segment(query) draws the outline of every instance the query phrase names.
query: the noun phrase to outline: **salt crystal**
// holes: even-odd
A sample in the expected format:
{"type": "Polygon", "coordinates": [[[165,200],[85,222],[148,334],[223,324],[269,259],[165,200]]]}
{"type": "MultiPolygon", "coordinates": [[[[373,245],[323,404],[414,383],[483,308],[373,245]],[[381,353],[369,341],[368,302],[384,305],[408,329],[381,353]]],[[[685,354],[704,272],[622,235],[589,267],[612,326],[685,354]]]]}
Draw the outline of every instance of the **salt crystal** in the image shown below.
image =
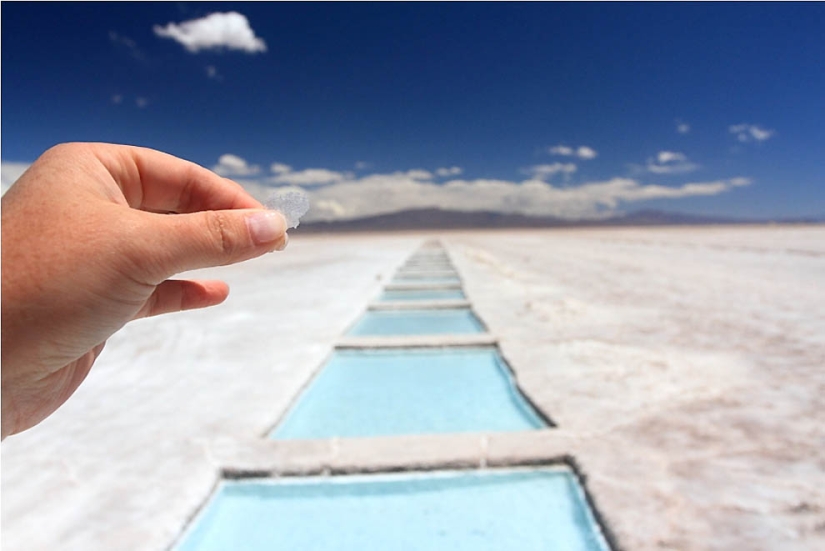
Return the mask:
{"type": "Polygon", "coordinates": [[[276,210],[284,216],[287,224],[287,228],[294,228],[298,226],[300,218],[309,210],[310,205],[309,198],[306,192],[299,188],[281,188],[271,193],[266,200],[265,205],[268,209],[276,210]]]}

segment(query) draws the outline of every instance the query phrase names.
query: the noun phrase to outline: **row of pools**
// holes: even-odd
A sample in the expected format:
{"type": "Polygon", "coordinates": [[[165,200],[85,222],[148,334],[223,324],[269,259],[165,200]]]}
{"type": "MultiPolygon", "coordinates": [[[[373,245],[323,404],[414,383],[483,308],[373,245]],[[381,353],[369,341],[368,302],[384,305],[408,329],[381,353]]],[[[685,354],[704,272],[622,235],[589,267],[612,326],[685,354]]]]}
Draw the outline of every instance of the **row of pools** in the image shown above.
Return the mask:
{"type": "MultiPolygon", "coordinates": [[[[527,468],[511,468],[224,481],[175,547],[177,551],[209,550],[336,549],[435,549],[604,550],[609,549],[574,472],[564,465],[527,468]]],[[[468,347],[374,348],[336,350],[311,383],[268,436],[275,440],[374,437],[408,434],[521,431],[546,428],[549,421],[520,394],[512,374],[496,347],[468,347]]],[[[373,338],[484,333],[487,329],[468,306],[458,275],[440,244],[428,243],[410,258],[376,302],[347,332],[347,336],[373,338]]]]}

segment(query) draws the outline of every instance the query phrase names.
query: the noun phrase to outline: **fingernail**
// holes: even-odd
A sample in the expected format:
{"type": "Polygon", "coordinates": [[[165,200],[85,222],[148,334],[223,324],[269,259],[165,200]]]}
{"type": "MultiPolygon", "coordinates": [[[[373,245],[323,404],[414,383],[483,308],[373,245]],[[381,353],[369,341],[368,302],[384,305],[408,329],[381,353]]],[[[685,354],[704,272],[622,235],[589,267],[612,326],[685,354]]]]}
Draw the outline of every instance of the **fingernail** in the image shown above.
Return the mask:
{"type": "Polygon", "coordinates": [[[271,243],[275,241],[285,234],[285,223],[282,215],[276,212],[260,212],[246,217],[246,223],[254,244],[261,245],[271,243]]]}
{"type": "Polygon", "coordinates": [[[284,238],[282,244],[278,247],[275,249],[278,251],[282,251],[287,247],[289,239],[288,233],[284,233],[284,238]]]}

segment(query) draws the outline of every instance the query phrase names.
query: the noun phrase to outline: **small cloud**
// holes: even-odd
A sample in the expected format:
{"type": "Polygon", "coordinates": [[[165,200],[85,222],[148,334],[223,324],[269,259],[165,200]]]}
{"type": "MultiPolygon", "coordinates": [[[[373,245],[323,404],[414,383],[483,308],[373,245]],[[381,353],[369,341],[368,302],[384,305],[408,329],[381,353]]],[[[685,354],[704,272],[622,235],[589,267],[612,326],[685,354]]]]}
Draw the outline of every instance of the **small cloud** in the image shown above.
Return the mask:
{"type": "Polygon", "coordinates": [[[236,12],[213,13],[202,18],[185,21],[179,24],[169,22],[164,28],[156,24],[153,28],[156,35],[163,38],[170,38],[181,44],[189,53],[196,53],[201,50],[220,49],[239,50],[251,54],[268,50],[264,40],[256,36],[245,16],[236,12]]]}
{"type": "Polygon", "coordinates": [[[587,146],[580,146],[576,148],[564,145],[559,145],[549,149],[550,154],[562,156],[574,156],[584,160],[591,160],[597,157],[597,152],[593,149],[587,146]]]}
{"type": "Polygon", "coordinates": [[[663,175],[680,174],[691,172],[699,168],[699,165],[688,161],[687,157],[683,153],[668,151],[660,151],[657,155],[655,159],[648,159],[646,170],[651,173],[663,175]]]}
{"type": "Polygon", "coordinates": [[[667,151],[662,151],[657,154],[657,159],[660,164],[675,162],[682,162],[687,160],[686,156],[682,153],[667,151]]]}
{"type": "Polygon", "coordinates": [[[291,166],[281,163],[275,163],[271,164],[270,169],[273,173],[280,174],[291,172],[292,168],[291,166]]]}
{"type": "Polygon", "coordinates": [[[310,186],[325,185],[341,181],[346,179],[348,175],[340,172],[324,169],[312,168],[293,172],[283,172],[278,176],[271,179],[271,182],[277,184],[288,184],[302,186],[310,186]]]}
{"type": "Polygon", "coordinates": [[[140,108],[144,108],[149,104],[148,99],[141,97],[137,97],[135,101],[137,107],[140,108]]]}
{"type": "Polygon", "coordinates": [[[217,68],[211,65],[205,67],[207,78],[221,82],[223,79],[222,75],[219,74],[217,68]]]}
{"type": "Polygon", "coordinates": [[[219,157],[218,164],[212,167],[212,171],[222,176],[247,176],[256,174],[260,172],[260,167],[256,165],[250,165],[242,158],[232,154],[225,154],[219,157]]]}
{"type": "Polygon", "coordinates": [[[120,94],[116,94],[111,97],[111,103],[118,105],[122,103],[124,97],[120,94]]]}
{"type": "Polygon", "coordinates": [[[109,38],[112,43],[116,45],[116,47],[121,48],[128,52],[130,56],[139,61],[146,61],[146,58],[142,51],[138,48],[136,42],[130,38],[122,35],[114,31],[109,31],[109,38]]]}
{"type": "Polygon", "coordinates": [[[550,148],[550,153],[554,155],[571,156],[574,154],[574,150],[572,147],[561,145],[550,148]]]}
{"type": "Polygon", "coordinates": [[[557,174],[561,173],[567,176],[577,171],[577,166],[572,163],[557,163],[538,165],[529,168],[525,172],[537,180],[544,181],[553,177],[557,174]]]}
{"type": "Polygon", "coordinates": [[[744,124],[732,125],[729,128],[729,132],[735,135],[738,141],[745,143],[754,141],[761,142],[771,138],[775,133],[775,131],[761,128],[759,126],[743,123],[744,124]]]}
{"type": "Polygon", "coordinates": [[[577,156],[581,159],[586,160],[590,160],[596,157],[597,155],[596,151],[590,147],[584,146],[580,146],[577,151],[577,156]]]}
{"type": "Polygon", "coordinates": [[[357,161],[354,166],[356,170],[364,170],[372,167],[371,163],[366,162],[362,161],[357,161]]]}
{"type": "Polygon", "coordinates": [[[677,120],[676,123],[676,131],[680,134],[687,134],[691,131],[691,126],[687,123],[677,120]]]}
{"type": "Polygon", "coordinates": [[[435,171],[436,175],[443,177],[446,177],[459,175],[464,171],[459,167],[454,166],[450,167],[440,168],[435,171]]]}

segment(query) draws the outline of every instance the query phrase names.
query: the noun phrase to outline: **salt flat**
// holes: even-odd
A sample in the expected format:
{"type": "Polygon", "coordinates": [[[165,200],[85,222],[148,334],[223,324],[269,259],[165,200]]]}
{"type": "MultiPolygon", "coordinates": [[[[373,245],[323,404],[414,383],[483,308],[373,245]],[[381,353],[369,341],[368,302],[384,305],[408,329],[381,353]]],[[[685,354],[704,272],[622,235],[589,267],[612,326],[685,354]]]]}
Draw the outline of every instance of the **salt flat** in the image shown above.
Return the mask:
{"type": "MultiPolygon", "coordinates": [[[[198,277],[223,277],[233,289],[227,302],[219,307],[135,322],[113,337],[83,387],[61,410],[37,427],[2,444],[2,521],[4,550],[73,549],[166,549],[209,495],[230,450],[236,455],[249,443],[260,442],[330,352],[334,343],[364,310],[401,263],[427,238],[440,237],[460,272],[472,306],[495,335],[523,390],[559,426],[535,436],[523,433],[484,440],[487,456],[523,458],[564,452],[574,456],[586,474],[588,487],[619,544],[626,549],[825,549],[825,269],[825,227],[752,227],[461,232],[381,235],[294,236],[287,251],[231,267],[200,271],[198,277]]],[[[388,452],[402,458],[416,450],[378,442],[346,441],[337,445],[358,463],[388,452]]],[[[473,455],[477,441],[466,435],[435,439],[440,457],[473,455]]]]}

